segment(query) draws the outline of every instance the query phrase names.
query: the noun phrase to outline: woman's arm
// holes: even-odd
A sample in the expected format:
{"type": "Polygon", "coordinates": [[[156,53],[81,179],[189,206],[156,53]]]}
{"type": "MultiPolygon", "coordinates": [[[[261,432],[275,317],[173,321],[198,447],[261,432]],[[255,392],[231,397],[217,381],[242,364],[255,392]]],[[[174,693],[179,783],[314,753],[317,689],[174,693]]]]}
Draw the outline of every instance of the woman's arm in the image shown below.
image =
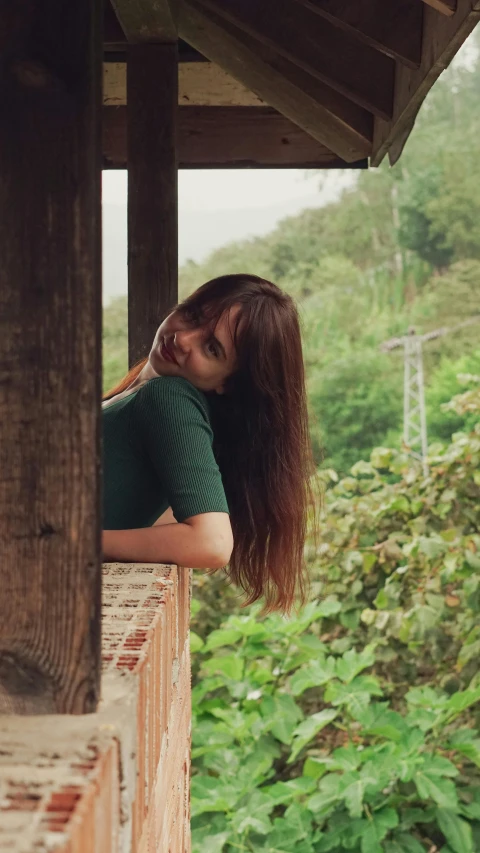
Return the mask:
{"type": "Polygon", "coordinates": [[[210,512],[194,516],[180,523],[169,523],[146,528],[123,530],[103,530],[103,561],[162,563],[172,563],[199,569],[219,569],[229,562],[233,547],[233,538],[229,515],[221,512],[210,512]]]}

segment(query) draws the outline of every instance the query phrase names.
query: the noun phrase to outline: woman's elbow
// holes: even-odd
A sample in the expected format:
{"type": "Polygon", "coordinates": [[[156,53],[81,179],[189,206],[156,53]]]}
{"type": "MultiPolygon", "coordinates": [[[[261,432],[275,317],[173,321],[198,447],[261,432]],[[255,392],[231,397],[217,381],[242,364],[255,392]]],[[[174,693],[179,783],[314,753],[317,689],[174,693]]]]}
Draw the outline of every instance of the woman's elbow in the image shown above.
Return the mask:
{"type": "Polygon", "coordinates": [[[229,563],[234,546],[233,535],[230,520],[227,514],[221,513],[206,513],[191,518],[185,522],[192,530],[191,544],[195,555],[196,564],[194,567],[214,570],[222,568],[229,563]]]}
{"type": "Polygon", "coordinates": [[[210,544],[208,559],[209,564],[207,568],[216,569],[221,569],[229,563],[233,550],[233,537],[223,536],[216,541],[211,543],[210,544]]]}

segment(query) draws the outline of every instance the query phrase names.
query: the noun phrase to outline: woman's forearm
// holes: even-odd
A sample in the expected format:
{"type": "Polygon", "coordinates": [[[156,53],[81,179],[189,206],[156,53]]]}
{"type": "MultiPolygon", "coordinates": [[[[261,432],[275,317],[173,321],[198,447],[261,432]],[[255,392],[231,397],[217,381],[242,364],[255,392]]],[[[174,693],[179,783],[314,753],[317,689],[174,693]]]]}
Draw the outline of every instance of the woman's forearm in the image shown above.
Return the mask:
{"type": "Polygon", "coordinates": [[[197,524],[185,523],[167,524],[145,528],[122,530],[103,530],[103,561],[163,563],[173,563],[194,568],[219,568],[227,564],[230,557],[232,544],[227,531],[222,529],[225,525],[221,524],[219,529],[201,521],[197,524]]]}

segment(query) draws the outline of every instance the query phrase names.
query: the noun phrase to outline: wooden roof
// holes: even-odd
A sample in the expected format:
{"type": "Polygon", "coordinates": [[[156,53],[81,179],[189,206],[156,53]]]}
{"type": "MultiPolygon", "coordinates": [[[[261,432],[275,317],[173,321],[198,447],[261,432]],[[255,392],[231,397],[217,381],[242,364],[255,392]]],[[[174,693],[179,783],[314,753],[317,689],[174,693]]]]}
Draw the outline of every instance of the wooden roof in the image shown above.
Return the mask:
{"type": "Polygon", "coordinates": [[[378,165],[388,151],[391,164],[398,159],[427,92],[480,19],[480,0],[247,0],[111,0],[106,8],[104,70],[104,166],[115,168],[126,166],[126,64],[129,44],[179,42],[179,165],[184,168],[257,166],[326,168],[353,166],[378,165]]]}

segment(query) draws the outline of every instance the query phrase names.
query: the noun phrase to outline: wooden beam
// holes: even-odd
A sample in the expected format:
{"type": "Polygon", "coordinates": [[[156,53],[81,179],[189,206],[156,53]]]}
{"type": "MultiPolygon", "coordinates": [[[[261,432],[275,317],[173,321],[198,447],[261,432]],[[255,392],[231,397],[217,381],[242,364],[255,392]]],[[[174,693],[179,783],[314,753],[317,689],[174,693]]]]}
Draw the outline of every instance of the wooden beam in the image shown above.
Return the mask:
{"type": "Polygon", "coordinates": [[[177,147],[176,142],[177,134],[178,88],[177,49],[176,45],[137,45],[129,47],[127,84],[128,160],[128,322],[129,364],[133,365],[148,354],[158,325],[178,301],[178,283],[177,147]]]}
{"type": "Polygon", "coordinates": [[[16,3],[3,3],[1,7],[0,20],[0,53],[3,57],[7,51],[11,55],[18,52],[19,46],[26,43],[32,22],[32,4],[31,0],[16,0],[16,3]]]}
{"type": "Polygon", "coordinates": [[[2,263],[0,307],[0,713],[21,714],[94,712],[99,697],[101,556],[100,527],[101,266],[100,112],[101,108],[101,5],[95,0],[73,3],[44,0],[30,4],[27,37],[6,60],[0,84],[0,110],[9,119],[0,122],[0,240],[2,263]],[[35,60],[27,57],[30,44],[35,44],[35,60]]]}
{"type": "Polygon", "coordinates": [[[109,0],[105,0],[103,4],[104,11],[103,30],[103,36],[104,50],[113,51],[120,51],[124,52],[126,50],[127,42],[124,32],[109,0]]]}
{"type": "Polygon", "coordinates": [[[371,149],[372,117],[369,113],[249,36],[231,24],[217,17],[211,12],[207,14],[191,3],[181,2],[179,6],[179,29],[181,37],[267,103],[347,162],[354,162],[368,155],[371,149]]]}
{"type": "MultiPolygon", "coordinates": [[[[178,152],[179,168],[187,169],[192,168],[346,168],[350,165],[273,109],[262,107],[189,107],[179,107],[178,120],[178,152]]],[[[127,165],[127,109],[106,107],[104,111],[104,168],[124,169],[127,165]]],[[[353,165],[360,167],[366,166],[366,160],[353,165]]]]}
{"type": "Polygon", "coordinates": [[[379,164],[388,151],[391,164],[395,163],[401,154],[403,147],[414,124],[416,116],[429,90],[457,52],[480,19],[480,0],[475,0],[472,9],[472,0],[458,0],[457,12],[451,18],[439,14],[429,6],[424,7],[424,29],[421,66],[416,72],[398,65],[396,76],[393,119],[388,123],[376,117],[373,152],[371,161],[374,166],[379,164]]]}
{"type": "Polygon", "coordinates": [[[177,41],[177,30],[175,0],[119,0],[110,0],[111,4],[128,42],[133,43],[173,43],[177,41]]]}
{"type": "Polygon", "coordinates": [[[392,0],[387,4],[382,0],[332,0],[297,0],[303,5],[341,29],[362,41],[412,68],[418,68],[421,58],[422,23],[423,9],[418,0],[392,0]]]}
{"type": "Polygon", "coordinates": [[[392,112],[395,63],[391,58],[356,40],[302,6],[288,0],[228,0],[198,0],[198,5],[209,10],[243,30],[298,66],[364,108],[386,119],[391,118],[392,112]]]}
{"type": "MultiPolygon", "coordinates": [[[[178,88],[179,104],[186,106],[260,106],[264,105],[260,98],[228,74],[219,66],[209,62],[186,62],[178,65],[178,88]]],[[[103,101],[105,106],[122,106],[127,103],[126,80],[127,75],[126,63],[112,62],[105,62],[104,66],[103,101]]],[[[157,80],[157,86],[162,81],[157,80]]]]}
{"type": "Polygon", "coordinates": [[[449,17],[455,14],[457,5],[457,0],[422,0],[427,4],[437,11],[449,17]]]}

